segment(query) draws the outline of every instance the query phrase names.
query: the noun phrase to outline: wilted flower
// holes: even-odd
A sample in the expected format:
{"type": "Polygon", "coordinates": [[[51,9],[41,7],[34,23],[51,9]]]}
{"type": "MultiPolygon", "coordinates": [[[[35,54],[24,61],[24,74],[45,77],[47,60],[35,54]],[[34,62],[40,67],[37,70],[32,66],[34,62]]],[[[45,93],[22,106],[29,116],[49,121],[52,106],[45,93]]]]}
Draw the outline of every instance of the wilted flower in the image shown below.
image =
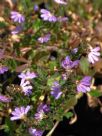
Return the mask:
{"type": "Polygon", "coordinates": [[[7,103],[11,101],[11,98],[8,97],[3,95],[0,95],[0,102],[4,102],[7,103]]]}
{"type": "Polygon", "coordinates": [[[89,62],[94,64],[95,62],[99,60],[100,53],[99,50],[100,52],[100,47],[96,47],[94,48],[90,48],[90,53],[88,55],[88,60],[89,62]]]}
{"type": "Polygon", "coordinates": [[[60,84],[56,81],[55,81],[52,86],[51,88],[52,92],[51,90],[51,95],[55,97],[55,99],[59,99],[62,94],[61,89],[61,88],[60,84]]]}
{"type": "Polygon", "coordinates": [[[19,12],[13,11],[11,13],[11,18],[14,22],[23,23],[25,21],[25,17],[21,14],[19,12]]]}
{"type": "Polygon", "coordinates": [[[54,0],[56,3],[66,5],[68,3],[63,0],[54,0]]]}
{"type": "Polygon", "coordinates": [[[46,34],[45,36],[41,37],[38,38],[39,43],[45,43],[49,41],[51,36],[50,34],[46,34]]]}
{"type": "Polygon", "coordinates": [[[3,57],[4,54],[4,49],[0,49],[0,61],[4,56],[3,57]]]}
{"type": "Polygon", "coordinates": [[[66,17],[59,17],[58,16],[57,21],[62,22],[68,21],[68,18],[66,17]]]}
{"type": "Polygon", "coordinates": [[[63,60],[61,65],[63,65],[61,66],[67,70],[77,67],[79,63],[79,60],[73,61],[72,62],[69,56],[66,56],[65,60],[63,60]]]}
{"type": "Polygon", "coordinates": [[[24,80],[27,80],[32,79],[37,77],[37,76],[34,72],[30,72],[29,70],[25,72],[23,72],[19,75],[17,76],[20,78],[24,80]]]}
{"type": "Polygon", "coordinates": [[[10,118],[12,121],[15,120],[24,119],[25,115],[27,114],[30,109],[30,106],[27,106],[26,109],[24,106],[20,107],[15,108],[14,112],[13,110],[11,114],[14,116],[10,118]]]}
{"type": "Polygon", "coordinates": [[[36,120],[42,120],[45,114],[49,112],[50,111],[50,107],[46,104],[40,104],[37,109],[37,112],[34,116],[36,120]]]}
{"type": "Polygon", "coordinates": [[[29,81],[26,81],[22,79],[20,85],[22,89],[22,90],[26,96],[27,95],[28,95],[32,93],[32,87],[29,81]]]}
{"type": "Polygon", "coordinates": [[[30,129],[29,127],[29,133],[33,136],[42,136],[44,131],[37,129],[31,127],[30,129]]]}
{"type": "Polygon", "coordinates": [[[18,26],[12,30],[11,33],[12,34],[17,34],[21,32],[22,31],[22,27],[20,26],[18,26]]]}
{"type": "Polygon", "coordinates": [[[8,67],[4,66],[0,66],[0,74],[3,74],[8,71],[8,67]]]}
{"type": "Polygon", "coordinates": [[[85,92],[90,91],[91,79],[91,77],[90,76],[86,76],[78,83],[77,87],[77,91],[80,92],[87,93],[85,92]]]}
{"type": "Polygon", "coordinates": [[[42,110],[40,111],[36,113],[35,113],[34,117],[35,119],[40,121],[41,120],[43,119],[44,115],[44,111],[42,110]]]}
{"type": "Polygon", "coordinates": [[[41,11],[41,17],[44,21],[55,22],[57,21],[57,18],[49,11],[45,9],[41,9],[40,13],[41,11]]]}

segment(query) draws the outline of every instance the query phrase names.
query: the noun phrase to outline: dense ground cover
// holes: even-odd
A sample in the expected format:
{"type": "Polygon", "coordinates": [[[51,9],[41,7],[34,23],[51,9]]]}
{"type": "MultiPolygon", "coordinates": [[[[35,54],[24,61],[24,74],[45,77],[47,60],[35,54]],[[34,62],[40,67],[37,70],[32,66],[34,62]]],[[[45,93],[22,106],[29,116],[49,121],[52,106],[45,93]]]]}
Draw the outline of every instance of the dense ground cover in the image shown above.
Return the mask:
{"type": "Polygon", "coordinates": [[[90,135],[91,136],[99,136],[100,130],[91,133],[91,129],[89,126],[84,130],[87,121],[90,125],[94,124],[92,129],[98,126],[101,130],[102,126],[101,119],[102,105],[101,101],[102,91],[102,58],[101,60],[102,52],[102,12],[101,8],[102,4],[101,0],[65,0],[35,0],[1,0],[0,3],[0,130],[0,134],[10,136],[37,136],[48,135],[46,136],[55,135],[76,135],[88,135],[88,130],[90,135]],[[95,114],[97,120],[93,120],[95,114]],[[81,132],[85,131],[85,133],[81,132]]]}

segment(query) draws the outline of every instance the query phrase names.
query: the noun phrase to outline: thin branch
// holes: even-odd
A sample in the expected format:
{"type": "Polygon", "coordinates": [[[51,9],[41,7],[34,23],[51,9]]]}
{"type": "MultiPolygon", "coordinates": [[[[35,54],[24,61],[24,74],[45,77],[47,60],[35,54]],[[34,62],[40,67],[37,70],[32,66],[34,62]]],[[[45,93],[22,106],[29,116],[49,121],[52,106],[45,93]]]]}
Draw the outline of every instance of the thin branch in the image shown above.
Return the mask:
{"type": "Polygon", "coordinates": [[[51,136],[54,131],[58,125],[59,123],[59,121],[57,121],[53,127],[46,136],[51,136]]]}

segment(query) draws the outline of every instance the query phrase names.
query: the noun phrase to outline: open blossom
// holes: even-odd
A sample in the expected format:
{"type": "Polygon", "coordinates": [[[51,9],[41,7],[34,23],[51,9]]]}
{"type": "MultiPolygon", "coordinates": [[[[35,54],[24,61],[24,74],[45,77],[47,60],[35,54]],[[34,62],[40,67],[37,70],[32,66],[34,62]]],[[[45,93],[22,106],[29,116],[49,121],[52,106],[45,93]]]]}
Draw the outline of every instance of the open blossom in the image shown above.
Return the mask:
{"type": "Polygon", "coordinates": [[[11,18],[14,22],[23,23],[25,21],[25,17],[21,14],[19,12],[13,11],[11,13],[11,18]]]}
{"type": "Polygon", "coordinates": [[[29,127],[29,132],[31,135],[32,136],[42,136],[44,131],[37,129],[31,127],[30,129],[29,127]]]}
{"type": "Polygon", "coordinates": [[[68,3],[63,0],[54,0],[55,2],[59,4],[66,5],[68,3]]]}
{"type": "Polygon", "coordinates": [[[16,110],[12,111],[11,115],[12,113],[12,117],[10,118],[12,121],[15,120],[23,119],[26,115],[30,109],[30,106],[24,107],[25,106],[19,107],[18,107],[14,109],[16,110]]]}
{"type": "Polygon", "coordinates": [[[77,91],[80,92],[87,93],[85,92],[90,91],[91,79],[91,77],[90,76],[86,76],[78,83],[77,87],[77,91]]]}
{"type": "Polygon", "coordinates": [[[69,56],[65,56],[67,57],[62,61],[62,64],[61,64],[63,68],[67,70],[77,67],[79,63],[79,60],[73,61],[72,62],[69,56]]]}
{"type": "Polygon", "coordinates": [[[8,71],[8,67],[4,66],[0,66],[0,74],[3,74],[8,71]]]}
{"type": "Polygon", "coordinates": [[[51,90],[51,94],[55,99],[59,99],[62,94],[61,89],[61,88],[60,84],[56,81],[55,81],[52,86],[51,88],[52,92],[51,90]]]}
{"type": "Polygon", "coordinates": [[[19,75],[17,76],[20,78],[24,80],[27,80],[32,79],[37,77],[37,76],[34,72],[30,72],[29,70],[25,72],[23,72],[19,75]]]}
{"type": "Polygon", "coordinates": [[[38,38],[39,43],[45,43],[49,41],[51,36],[50,34],[46,34],[45,36],[41,37],[38,38]]]}
{"type": "Polygon", "coordinates": [[[22,90],[26,96],[27,95],[28,95],[32,93],[32,87],[29,81],[26,81],[22,79],[20,85],[22,89],[22,90]]]}
{"type": "Polygon", "coordinates": [[[5,102],[6,103],[11,102],[11,98],[8,97],[3,95],[0,95],[0,102],[5,102]]]}
{"type": "Polygon", "coordinates": [[[44,21],[55,22],[57,21],[57,18],[49,11],[45,9],[41,9],[40,11],[41,13],[41,17],[44,21]]]}
{"type": "Polygon", "coordinates": [[[97,61],[99,60],[100,53],[99,50],[100,52],[100,47],[94,47],[96,48],[92,48],[91,47],[90,52],[88,55],[88,61],[93,64],[97,61]]]}

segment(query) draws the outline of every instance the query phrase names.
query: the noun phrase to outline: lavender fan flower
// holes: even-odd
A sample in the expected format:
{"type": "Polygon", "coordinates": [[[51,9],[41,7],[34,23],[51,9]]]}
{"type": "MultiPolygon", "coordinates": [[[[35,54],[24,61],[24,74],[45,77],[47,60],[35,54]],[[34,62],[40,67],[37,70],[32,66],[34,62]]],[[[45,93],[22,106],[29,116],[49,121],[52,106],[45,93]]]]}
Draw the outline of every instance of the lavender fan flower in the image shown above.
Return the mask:
{"type": "Polygon", "coordinates": [[[52,86],[51,88],[52,92],[51,90],[51,94],[55,99],[59,99],[60,98],[62,94],[61,89],[61,87],[57,81],[55,81],[52,86]]]}
{"type": "Polygon", "coordinates": [[[46,114],[47,113],[50,111],[50,108],[47,104],[43,104],[43,103],[39,105],[37,109],[37,113],[38,112],[43,110],[46,114]]]}
{"type": "Polygon", "coordinates": [[[36,113],[35,112],[34,118],[39,121],[41,121],[43,119],[44,115],[44,111],[42,110],[40,111],[36,113]]]}
{"type": "Polygon", "coordinates": [[[22,107],[18,107],[14,109],[16,110],[12,111],[11,115],[12,113],[12,117],[10,118],[12,121],[21,119],[25,119],[24,118],[27,114],[30,109],[30,106],[27,106],[26,109],[23,105],[22,107]]]}
{"type": "Polygon", "coordinates": [[[66,5],[68,3],[63,0],[54,0],[55,2],[59,4],[66,5]]]}
{"type": "Polygon", "coordinates": [[[0,95],[0,102],[5,102],[6,103],[11,102],[11,98],[8,97],[3,95],[0,95]]]}
{"type": "Polygon", "coordinates": [[[66,56],[65,60],[63,60],[61,65],[62,65],[63,68],[67,70],[77,67],[79,63],[79,60],[73,61],[72,62],[69,56],[66,56]]]}
{"type": "Polygon", "coordinates": [[[19,12],[13,11],[11,13],[11,18],[14,22],[23,23],[25,21],[25,17],[21,14],[19,12]]]}
{"type": "Polygon", "coordinates": [[[100,47],[95,47],[97,48],[92,48],[90,49],[90,53],[88,55],[88,61],[93,64],[97,61],[99,60],[100,53],[99,50],[100,52],[100,47]]]}
{"type": "Polygon", "coordinates": [[[21,32],[22,31],[22,27],[21,26],[17,26],[16,28],[11,31],[11,34],[17,34],[21,32]]]}
{"type": "Polygon", "coordinates": [[[28,95],[32,93],[32,86],[31,86],[29,81],[26,81],[22,79],[20,85],[22,89],[22,90],[26,96],[27,95],[28,95]]]}
{"type": "Polygon", "coordinates": [[[37,77],[37,76],[34,72],[30,72],[29,70],[25,72],[23,72],[19,75],[17,76],[20,78],[24,80],[27,80],[32,79],[37,77]]]}
{"type": "Polygon", "coordinates": [[[77,91],[80,92],[87,93],[85,92],[90,91],[91,79],[91,77],[90,76],[86,76],[79,82],[81,83],[78,83],[77,87],[77,91]]]}
{"type": "Polygon", "coordinates": [[[8,67],[4,66],[0,66],[0,74],[3,74],[8,71],[8,67]]]}
{"type": "Polygon", "coordinates": [[[29,127],[29,131],[30,135],[35,136],[42,136],[44,131],[37,129],[31,127],[30,129],[29,127]]]}
{"type": "Polygon", "coordinates": [[[44,35],[46,36],[40,37],[38,39],[39,43],[47,43],[50,39],[51,35],[49,34],[44,35]]]}
{"type": "Polygon", "coordinates": [[[35,119],[40,121],[41,120],[42,120],[46,112],[47,114],[50,110],[50,107],[46,104],[40,104],[37,109],[37,113],[34,115],[35,119]]]}
{"type": "Polygon", "coordinates": [[[41,9],[40,13],[41,11],[41,17],[44,21],[55,22],[57,21],[57,18],[49,11],[45,9],[41,9]]]}

